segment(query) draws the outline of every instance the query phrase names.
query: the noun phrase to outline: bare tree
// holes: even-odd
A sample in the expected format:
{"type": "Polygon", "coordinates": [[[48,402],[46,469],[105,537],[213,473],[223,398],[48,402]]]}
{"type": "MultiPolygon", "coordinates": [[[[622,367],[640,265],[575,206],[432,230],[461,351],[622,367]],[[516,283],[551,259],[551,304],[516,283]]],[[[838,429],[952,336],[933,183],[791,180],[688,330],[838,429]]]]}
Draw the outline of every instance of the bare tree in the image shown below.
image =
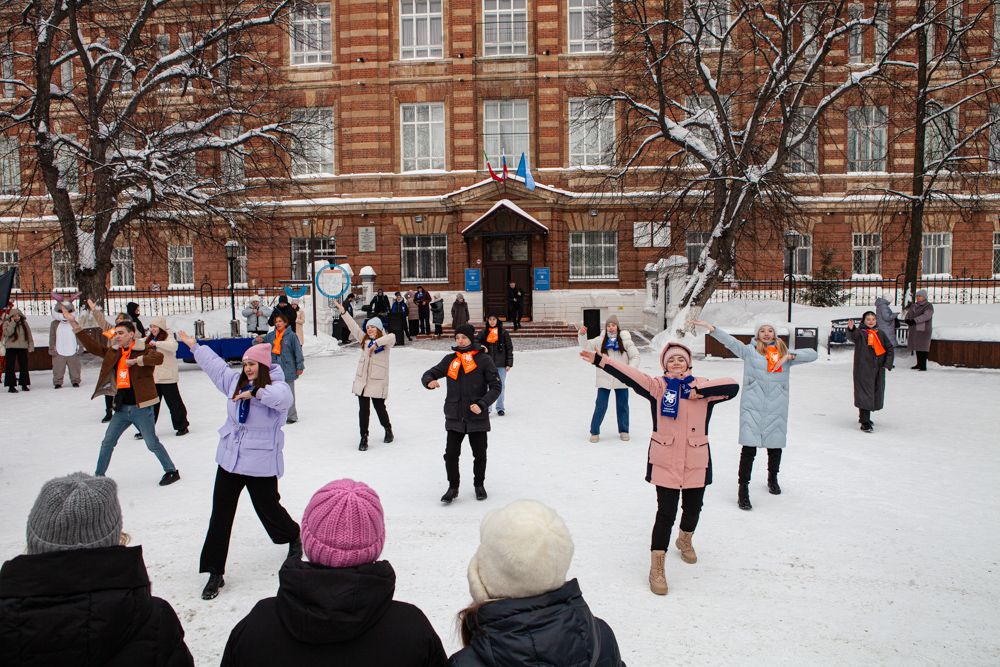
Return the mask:
{"type": "Polygon", "coordinates": [[[208,236],[225,223],[238,238],[263,212],[251,203],[252,193],[275,190],[284,182],[283,161],[289,130],[271,80],[270,54],[292,0],[139,0],[1,0],[0,22],[8,26],[0,44],[4,62],[1,84],[16,97],[14,104],[0,110],[0,135],[14,136],[32,148],[27,180],[18,211],[26,217],[54,215],[75,270],[76,286],[96,298],[103,296],[116,240],[128,229],[147,233],[165,225],[176,231],[185,229],[208,236]]]}

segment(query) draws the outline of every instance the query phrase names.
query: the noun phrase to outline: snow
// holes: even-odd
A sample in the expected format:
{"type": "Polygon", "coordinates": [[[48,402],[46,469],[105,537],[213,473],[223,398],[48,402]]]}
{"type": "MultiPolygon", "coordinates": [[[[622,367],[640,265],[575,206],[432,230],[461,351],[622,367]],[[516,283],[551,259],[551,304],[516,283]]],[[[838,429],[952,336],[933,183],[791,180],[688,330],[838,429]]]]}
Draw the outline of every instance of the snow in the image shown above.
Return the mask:
{"type": "MultiPolygon", "coordinates": [[[[1000,373],[931,367],[928,373],[894,370],[888,378],[887,403],[872,435],[859,432],[852,400],[848,350],[793,369],[789,445],[783,461],[781,497],[765,491],[765,456],[759,454],[751,489],[754,511],[737,510],[735,480],[738,457],[738,400],[716,407],[711,428],[715,472],[694,542],[700,556],[697,565],[685,565],[672,547],[667,556],[668,597],[653,596],[647,589],[649,535],[655,512],[654,489],[643,480],[650,421],[644,402],[631,397],[632,443],[619,442],[610,410],[598,445],[586,442],[594,393],[594,370],[579,360],[575,347],[516,353],[507,391],[507,416],[493,419],[487,483],[490,499],[480,504],[471,497],[471,454],[464,449],[462,495],[447,508],[437,501],[444,489],[442,392],[421,388],[419,375],[443,354],[409,347],[394,349],[388,405],[397,442],[383,446],[375,418],[371,450],[357,452],[356,402],[350,391],[357,351],[315,357],[307,346],[306,372],[296,385],[301,422],[287,427],[286,472],[280,483],[283,504],[298,519],[313,491],[331,479],[350,477],[370,483],[382,497],[388,529],[384,556],[397,571],[396,598],[417,604],[429,617],[450,653],[459,647],[454,615],[469,602],[465,569],[478,544],[478,524],[485,513],[524,496],[549,503],[565,517],[577,547],[569,576],[578,578],[591,609],[611,624],[628,665],[655,665],[671,654],[690,664],[779,664],[996,664],[1000,659],[1000,580],[995,576],[1000,537],[994,518],[1000,510],[1000,459],[996,455],[996,413],[969,397],[997,395],[1000,373]],[[933,412],[913,412],[926,404],[929,382],[934,389],[933,412]]],[[[261,598],[274,594],[285,547],[270,544],[245,495],[240,501],[223,592],[211,603],[198,597],[206,577],[196,570],[210,511],[216,442],[225,400],[195,365],[180,364],[180,385],[192,422],[190,436],[174,437],[166,413],[157,430],[183,476],[173,487],[157,487],[160,470],[144,446],[124,434],[109,470],[118,482],[127,531],[143,548],[154,590],[176,608],[198,665],[217,664],[231,628],[261,598]]],[[[17,433],[0,458],[0,546],[5,559],[23,552],[25,519],[43,481],[76,470],[92,471],[103,432],[103,402],[88,400],[96,369],[88,363],[82,389],[51,390],[45,373],[36,373],[32,393],[1,396],[6,433],[17,433]]],[[[697,360],[697,375],[741,378],[742,366],[737,360],[697,360]]],[[[770,315],[727,304],[706,308],[705,318],[718,321],[770,315]]],[[[653,373],[656,354],[644,349],[640,368],[653,373]]],[[[962,305],[972,319],[988,309],[962,305]]],[[[796,324],[809,318],[804,308],[796,312],[796,324]]]]}

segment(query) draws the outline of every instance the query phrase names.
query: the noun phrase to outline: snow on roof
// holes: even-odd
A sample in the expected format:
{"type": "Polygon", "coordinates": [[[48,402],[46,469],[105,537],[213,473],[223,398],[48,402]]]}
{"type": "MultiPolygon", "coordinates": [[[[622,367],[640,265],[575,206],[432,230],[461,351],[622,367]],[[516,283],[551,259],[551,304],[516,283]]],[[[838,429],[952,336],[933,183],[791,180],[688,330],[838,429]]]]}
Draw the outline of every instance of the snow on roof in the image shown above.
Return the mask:
{"type": "Polygon", "coordinates": [[[501,199],[494,204],[489,210],[460,232],[465,234],[483,221],[501,207],[505,207],[535,225],[548,232],[548,228],[508,199],[501,199]]]}

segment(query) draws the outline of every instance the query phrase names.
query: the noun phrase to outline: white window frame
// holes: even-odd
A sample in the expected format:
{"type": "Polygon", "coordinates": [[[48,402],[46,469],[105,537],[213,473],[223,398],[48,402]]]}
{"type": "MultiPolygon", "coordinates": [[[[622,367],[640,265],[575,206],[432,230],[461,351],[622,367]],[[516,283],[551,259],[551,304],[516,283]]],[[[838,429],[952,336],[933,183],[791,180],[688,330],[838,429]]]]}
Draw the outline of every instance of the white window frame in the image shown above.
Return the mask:
{"type": "Polygon", "coordinates": [[[687,274],[691,276],[696,268],[702,252],[710,241],[711,236],[711,232],[689,231],[685,235],[685,256],[687,260],[687,274]]]}
{"type": "Polygon", "coordinates": [[[610,53],[613,47],[613,34],[607,14],[607,4],[610,0],[567,0],[567,12],[568,18],[567,35],[569,51],[571,55],[610,53]]]}
{"type": "Polygon", "coordinates": [[[617,281],[619,274],[618,234],[616,230],[607,231],[582,231],[569,233],[569,281],[617,281]]]}
{"type": "Polygon", "coordinates": [[[875,62],[886,55],[889,43],[889,4],[886,2],[879,4],[875,17],[873,42],[874,46],[874,56],[875,62]]]}
{"type": "Polygon", "coordinates": [[[599,102],[585,98],[571,98],[568,105],[569,123],[569,167],[592,166],[611,166],[614,161],[615,111],[613,107],[603,105],[599,102]]]}
{"type": "MultiPolygon", "coordinates": [[[[685,97],[685,104],[689,112],[688,119],[699,119],[699,122],[709,124],[714,126],[718,124],[718,120],[714,101],[709,95],[693,95],[685,97]]],[[[718,148],[715,142],[715,136],[712,128],[700,127],[696,125],[691,125],[687,128],[699,139],[704,143],[709,150],[715,153],[718,148]]],[[[702,167],[701,162],[688,151],[685,157],[686,165],[690,167],[702,167]]]]}
{"type": "MultiPolygon", "coordinates": [[[[990,115],[992,124],[989,128],[987,135],[987,170],[995,172],[1000,171],[1000,104],[994,104],[990,106],[990,115]]],[[[1000,12],[1000,4],[997,4],[997,11],[1000,12]]]]}
{"type": "Polygon", "coordinates": [[[306,66],[332,64],[332,27],[331,6],[330,2],[318,2],[314,4],[301,4],[294,7],[291,13],[291,29],[289,33],[291,66],[306,66]]]}
{"type": "Polygon", "coordinates": [[[328,107],[293,108],[291,115],[293,127],[292,173],[294,177],[306,177],[329,176],[335,174],[334,121],[333,109],[328,107]]]}
{"type": "Polygon", "coordinates": [[[445,108],[443,103],[424,103],[420,104],[400,104],[400,152],[402,172],[434,170],[442,170],[446,169],[445,124],[445,108]],[[426,148],[426,154],[421,154],[420,147],[426,148]]]}
{"type": "Polygon", "coordinates": [[[517,99],[515,100],[487,100],[483,102],[483,146],[492,166],[501,165],[501,155],[506,155],[509,168],[514,170],[523,151],[531,162],[530,141],[530,115],[528,99],[517,99]]]}
{"type": "Polygon", "coordinates": [[[446,234],[427,234],[425,235],[404,235],[400,236],[401,283],[448,283],[448,238],[446,234]]]}
{"type": "Polygon", "coordinates": [[[528,54],[528,25],[527,0],[482,0],[483,57],[498,57],[523,56],[528,54]]]}
{"type": "Polygon", "coordinates": [[[848,108],[847,147],[847,173],[865,173],[878,172],[882,173],[886,171],[888,152],[888,110],[886,106],[857,106],[848,108]]]}
{"type": "Polygon", "coordinates": [[[732,8],[729,0],[694,0],[694,6],[689,5],[690,0],[685,0],[684,5],[685,18],[684,27],[691,40],[695,39],[699,27],[698,23],[692,15],[692,9],[701,18],[701,22],[704,26],[699,43],[700,50],[708,51],[721,49],[722,38],[729,29],[732,19],[732,8]]]}
{"type": "Polygon", "coordinates": [[[852,237],[852,276],[857,277],[881,277],[881,260],[882,242],[880,233],[865,233],[853,232],[852,237]]]}
{"type": "MultiPolygon", "coordinates": [[[[58,182],[57,183],[58,187],[63,187],[70,193],[78,193],[80,180],[79,167],[79,161],[75,152],[65,143],[60,143],[56,146],[55,153],[55,165],[59,172],[58,182]]],[[[61,137],[69,142],[76,142],[76,134],[65,134],[61,137]]]]}
{"type": "Polygon", "coordinates": [[[633,223],[633,248],[665,248],[670,247],[671,239],[671,229],[669,223],[654,221],[639,221],[633,223]]]}
{"type": "MultiPolygon", "coordinates": [[[[71,56],[61,63],[59,67],[60,73],[60,86],[62,91],[69,92],[73,86],[73,64],[71,56]]],[[[74,45],[67,41],[61,45],[60,56],[65,55],[71,51],[75,51],[74,45]]]]}
{"type": "Polygon", "coordinates": [[[439,59],[443,57],[444,32],[443,27],[443,0],[399,0],[399,39],[401,60],[420,60],[439,59]]]}
{"type": "MultiPolygon", "coordinates": [[[[864,48],[864,31],[866,26],[862,25],[856,25],[850,31],[848,37],[848,63],[852,64],[856,64],[865,62],[864,48]]],[[[848,22],[857,21],[861,20],[864,15],[864,5],[860,4],[850,4],[848,7],[848,22]]]]}
{"type": "Polygon", "coordinates": [[[817,55],[819,44],[821,39],[817,38],[819,18],[819,12],[815,4],[807,4],[802,9],[802,25],[803,29],[802,36],[803,42],[812,35],[813,39],[806,47],[804,53],[810,57],[817,55]],[[807,27],[811,32],[807,34],[806,31],[807,27]]]}
{"type": "Polygon", "coordinates": [[[794,267],[796,276],[811,277],[812,273],[813,243],[813,239],[812,234],[805,234],[797,232],[793,232],[797,237],[797,243],[792,252],[794,253],[794,267]]]}
{"type": "MultiPolygon", "coordinates": [[[[802,174],[816,174],[819,170],[819,138],[818,125],[814,125],[804,141],[797,148],[790,150],[787,164],[789,173],[802,174]]],[[[799,108],[791,120],[791,132],[797,133],[815,113],[815,107],[807,106],[799,108]]]]}
{"type": "Polygon", "coordinates": [[[112,268],[110,275],[110,289],[114,290],[135,289],[135,277],[133,249],[130,247],[114,247],[111,256],[112,268]]]}
{"type": "Polygon", "coordinates": [[[926,125],[925,146],[925,168],[934,162],[942,160],[958,144],[960,115],[957,106],[942,114],[945,105],[932,101],[927,107],[928,116],[937,115],[934,119],[929,118],[926,125]]]}
{"type": "Polygon", "coordinates": [[[16,94],[16,89],[14,81],[15,73],[14,67],[15,63],[14,56],[14,51],[10,44],[3,44],[0,48],[0,78],[5,80],[2,87],[3,98],[14,98],[16,94]]]}
{"type": "MultiPolygon", "coordinates": [[[[159,33],[155,35],[155,42],[157,47],[156,52],[157,61],[161,60],[171,53],[171,38],[169,33],[159,33]]],[[[171,79],[162,84],[163,89],[169,89],[173,87],[175,81],[171,79]]]]}
{"type": "MultiPolygon", "coordinates": [[[[238,144],[220,153],[220,178],[223,184],[230,189],[243,186],[245,182],[245,160],[242,147],[238,144]]],[[[220,131],[221,138],[228,141],[233,140],[240,136],[243,129],[239,126],[223,126],[220,131]]]]}
{"type": "Polygon", "coordinates": [[[168,289],[194,289],[194,260],[193,245],[168,245],[168,289]]]}
{"type": "Polygon", "coordinates": [[[951,277],[952,259],[952,234],[948,232],[924,232],[922,240],[921,267],[921,273],[923,277],[951,277]]]}
{"type": "MultiPolygon", "coordinates": [[[[248,259],[248,249],[246,245],[237,244],[235,254],[236,254],[233,268],[234,288],[247,288],[249,282],[248,259]]],[[[227,284],[229,279],[228,272],[228,265],[227,268],[227,284]]]]}
{"type": "MultiPolygon", "coordinates": [[[[290,240],[291,262],[291,279],[306,282],[310,281],[309,256],[309,237],[295,237],[290,240]]],[[[314,256],[319,258],[335,255],[337,250],[336,236],[324,236],[322,237],[314,237],[314,256]]]]}
{"type": "Polygon", "coordinates": [[[996,278],[1000,277],[1000,232],[994,231],[993,234],[993,246],[992,261],[993,277],[996,278]]]}
{"type": "Polygon", "coordinates": [[[0,136],[0,195],[18,195],[21,191],[21,182],[19,150],[19,141],[17,137],[11,136],[0,136]]]}
{"type": "Polygon", "coordinates": [[[57,291],[75,291],[76,287],[75,282],[75,268],[72,262],[69,250],[63,249],[52,249],[53,289],[57,291]]]}
{"type": "Polygon", "coordinates": [[[19,250],[14,249],[12,250],[0,250],[0,275],[6,273],[9,269],[14,268],[18,269],[14,274],[14,279],[12,285],[12,291],[20,291],[20,277],[19,254],[19,250]]]}

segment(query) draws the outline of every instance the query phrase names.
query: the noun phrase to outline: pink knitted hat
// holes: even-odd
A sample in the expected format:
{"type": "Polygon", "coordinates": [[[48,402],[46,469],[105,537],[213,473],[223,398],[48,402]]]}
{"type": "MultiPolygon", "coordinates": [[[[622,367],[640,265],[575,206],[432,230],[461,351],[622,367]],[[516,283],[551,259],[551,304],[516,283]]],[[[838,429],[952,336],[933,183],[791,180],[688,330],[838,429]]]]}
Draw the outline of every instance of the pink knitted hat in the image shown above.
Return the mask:
{"type": "Polygon", "coordinates": [[[328,483],[314,494],[304,512],[301,527],[301,538],[305,554],[311,562],[335,568],[351,567],[376,561],[383,550],[385,536],[384,515],[378,494],[365,484],[347,478],[328,483]]]}
{"type": "Polygon", "coordinates": [[[260,344],[254,345],[247,349],[242,358],[244,360],[252,360],[269,367],[271,363],[271,352],[272,346],[267,343],[262,343],[260,344]]]}
{"type": "Polygon", "coordinates": [[[671,351],[678,351],[686,358],[689,370],[693,367],[692,360],[692,354],[690,349],[685,345],[675,341],[671,341],[666,344],[663,349],[660,356],[661,368],[665,370],[666,368],[666,361],[669,356],[671,351]]]}

